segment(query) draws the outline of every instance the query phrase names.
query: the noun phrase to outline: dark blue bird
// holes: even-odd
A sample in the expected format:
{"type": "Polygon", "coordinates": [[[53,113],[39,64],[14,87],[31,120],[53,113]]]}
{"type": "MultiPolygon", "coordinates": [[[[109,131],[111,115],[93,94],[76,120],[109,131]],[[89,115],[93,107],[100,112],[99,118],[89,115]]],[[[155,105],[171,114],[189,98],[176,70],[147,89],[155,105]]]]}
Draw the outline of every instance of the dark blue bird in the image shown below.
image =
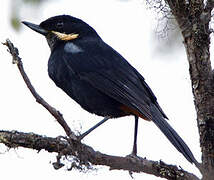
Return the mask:
{"type": "MultiPolygon", "coordinates": [[[[160,129],[177,150],[182,153],[185,158],[191,163],[198,164],[191,151],[182,139],[170,125],[166,122],[167,117],[159,105],[155,96],[150,88],[145,81],[142,75],[124,58],[116,51],[112,47],[105,43],[93,28],[83,21],[77,18],[67,15],[63,15],[50,18],[37,25],[27,22],[22,22],[35,31],[45,36],[51,50],[51,54],[48,63],[48,72],[50,77],[55,83],[61,89],[84,109],[89,112],[101,116],[105,117],[102,121],[80,136],[79,139],[84,137],[94,129],[109,119],[132,115],[135,116],[135,129],[133,150],[132,152],[135,156],[137,152],[137,139],[138,119],[139,117],[146,120],[154,122],[156,126],[160,129]]],[[[152,134],[147,135],[152,137],[152,134]]]]}

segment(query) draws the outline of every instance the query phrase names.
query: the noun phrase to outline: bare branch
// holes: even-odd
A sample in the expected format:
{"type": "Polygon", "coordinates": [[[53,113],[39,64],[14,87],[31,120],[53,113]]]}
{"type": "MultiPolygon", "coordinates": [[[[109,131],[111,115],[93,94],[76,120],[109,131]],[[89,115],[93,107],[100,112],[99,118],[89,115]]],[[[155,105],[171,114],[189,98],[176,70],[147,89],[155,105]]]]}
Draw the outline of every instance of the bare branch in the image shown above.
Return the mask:
{"type": "MultiPolygon", "coordinates": [[[[59,153],[60,157],[65,156],[75,156],[80,160],[79,164],[87,166],[94,165],[104,165],[110,167],[110,170],[126,170],[131,172],[135,172],[139,173],[142,172],[164,178],[168,179],[187,180],[200,180],[195,175],[181,169],[176,166],[167,164],[161,161],[152,161],[145,158],[133,156],[128,156],[124,157],[107,155],[100,152],[96,151],[91,147],[74,140],[70,141],[69,142],[62,138],[58,138],[46,137],[39,135],[31,133],[26,133],[14,131],[10,132],[11,131],[0,131],[0,143],[4,144],[10,148],[19,147],[23,147],[32,149],[37,150],[45,150],[49,152],[54,152],[59,153]]],[[[58,164],[60,162],[58,158],[58,164]]]]}
{"type": "Polygon", "coordinates": [[[13,61],[12,59],[13,64],[17,64],[17,66],[23,78],[25,83],[36,100],[36,101],[48,110],[56,119],[58,123],[62,126],[65,131],[67,135],[68,136],[72,138],[76,139],[76,137],[67,124],[62,115],[60,112],[50,105],[38,94],[33,86],[30,81],[27,75],[24,70],[23,64],[20,57],[19,58],[19,54],[18,50],[8,38],[5,43],[2,44],[5,45],[8,47],[8,52],[12,55],[13,61]]]}

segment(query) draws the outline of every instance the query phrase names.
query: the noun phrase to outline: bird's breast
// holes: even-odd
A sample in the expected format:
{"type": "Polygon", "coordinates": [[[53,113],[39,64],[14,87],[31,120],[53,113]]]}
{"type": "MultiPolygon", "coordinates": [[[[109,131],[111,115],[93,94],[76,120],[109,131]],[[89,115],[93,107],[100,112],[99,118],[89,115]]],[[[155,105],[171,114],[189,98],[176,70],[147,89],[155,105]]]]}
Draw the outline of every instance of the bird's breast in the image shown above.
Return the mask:
{"type": "Polygon", "coordinates": [[[79,46],[72,42],[67,42],[64,47],[64,51],[67,53],[70,53],[75,54],[84,52],[84,50],[79,46]]]}

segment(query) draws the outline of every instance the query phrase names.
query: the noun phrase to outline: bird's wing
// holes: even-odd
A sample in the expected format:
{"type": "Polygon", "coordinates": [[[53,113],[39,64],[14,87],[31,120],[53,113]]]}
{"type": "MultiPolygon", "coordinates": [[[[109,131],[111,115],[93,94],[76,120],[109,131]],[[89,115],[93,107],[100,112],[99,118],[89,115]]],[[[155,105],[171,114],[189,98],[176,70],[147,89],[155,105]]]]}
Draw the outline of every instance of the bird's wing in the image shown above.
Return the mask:
{"type": "MultiPolygon", "coordinates": [[[[143,77],[118,53],[112,48],[103,42],[101,43],[94,43],[92,48],[92,42],[86,49],[82,46],[84,52],[76,54],[64,53],[63,58],[68,68],[77,73],[81,79],[86,81],[92,85],[93,87],[97,89],[121,103],[128,107],[133,109],[140,113],[147,119],[152,120],[152,116],[150,110],[150,104],[153,103],[160,107],[157,103],[156,98],[149,87],[145,82],[143,77]]],[[[164,113],[164,117],[166,117],[164,113]]]]}

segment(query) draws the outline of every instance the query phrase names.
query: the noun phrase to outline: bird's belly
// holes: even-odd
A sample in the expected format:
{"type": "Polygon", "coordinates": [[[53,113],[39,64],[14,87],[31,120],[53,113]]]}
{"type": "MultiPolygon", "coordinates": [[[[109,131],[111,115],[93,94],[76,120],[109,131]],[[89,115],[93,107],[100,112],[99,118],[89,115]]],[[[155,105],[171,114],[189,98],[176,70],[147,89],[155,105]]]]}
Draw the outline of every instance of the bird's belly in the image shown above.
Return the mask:
{"type": "Polygon", "coordinates": [[[102,116],[120,117],[125,115],[123,111],[119,108],[123,105],[122,104],[110,97],[95,88],[87,82],[83,80],[80,80],[78,77],[72,76],[69,81],[66,80],[62,82],[55,84],[63,90],[84,109],[91,113],[93,113],[97,115],[102,116]]]}

